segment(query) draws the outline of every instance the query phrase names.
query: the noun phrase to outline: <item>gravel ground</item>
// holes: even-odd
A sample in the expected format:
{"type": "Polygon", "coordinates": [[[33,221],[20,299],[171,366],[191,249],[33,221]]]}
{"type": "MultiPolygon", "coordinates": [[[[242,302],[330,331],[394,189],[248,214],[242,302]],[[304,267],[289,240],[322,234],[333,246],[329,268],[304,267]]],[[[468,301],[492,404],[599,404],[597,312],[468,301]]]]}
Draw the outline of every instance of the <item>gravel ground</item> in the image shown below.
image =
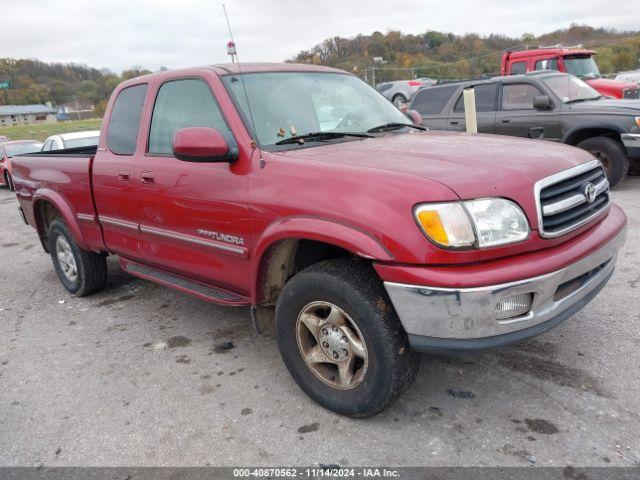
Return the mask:
{"type": "Polygon", "coordinates": [[[350,420],[325,411],[306,397],[295,385],[281,362],[274,339],[254,335],[247,310],[217,306],[127,275],[110,259],[109,288],[97,295],[81,299],[69,296],[57,279],[48,256],[41,249],[36,234],[20,220],[14,195],[2,187],[0,198],[0,466],[74,466],[298,465],[495,466],[640,466],[640,313],[640,208],[640,177],[630,177],[613,195],[629,216],[629,237],[611,282],[589,306],[555,330],[515,347],[472,356],[450,358],[425,356],[416,382],[400,401],[379,416],[365,420],[350,420]],[[215,347],[232,340],[236,348],[226,351],[215,347]]]}

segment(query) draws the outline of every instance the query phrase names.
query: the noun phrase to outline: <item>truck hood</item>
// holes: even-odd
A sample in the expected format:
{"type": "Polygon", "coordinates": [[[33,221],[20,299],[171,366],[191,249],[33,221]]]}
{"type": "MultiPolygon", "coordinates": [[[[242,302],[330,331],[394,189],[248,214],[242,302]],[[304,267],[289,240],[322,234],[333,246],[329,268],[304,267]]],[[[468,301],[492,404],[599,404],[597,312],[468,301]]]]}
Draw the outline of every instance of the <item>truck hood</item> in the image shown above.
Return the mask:
{"type": "Polygon", "coordinates": [[[569,105],[572,112],[586,113],[586,111],[593,112],[629,114],[630,115],[640,115],[640,100],[628,99],[605,99],[604,98],[597,100],[592,100],[573,103],[569,105]]]}
{"type": "Polygon", "coordinates": [[[638,88],[635,83],[618,81],[618,80],[599,78],[593,79],[585,79],[583,80],[597,90],[616,91],[620,93],[626,89],[633,89],[638,88]]]}
{"type": "Polygon", "coordinates": [[[526,203],[530,203],[535,182],[556,173],[593,159],[591,155],[584,151],[556,143],[494,135],[438,131],[416,132],[386,135],[382,137],[337,143],[279,153],[286,156],[333,163],[353,165],[409,174],[433,180],[445,185],[455,192],[462,200],[487,196],[501,196],[515,199],[526,195],[526,203]]]}

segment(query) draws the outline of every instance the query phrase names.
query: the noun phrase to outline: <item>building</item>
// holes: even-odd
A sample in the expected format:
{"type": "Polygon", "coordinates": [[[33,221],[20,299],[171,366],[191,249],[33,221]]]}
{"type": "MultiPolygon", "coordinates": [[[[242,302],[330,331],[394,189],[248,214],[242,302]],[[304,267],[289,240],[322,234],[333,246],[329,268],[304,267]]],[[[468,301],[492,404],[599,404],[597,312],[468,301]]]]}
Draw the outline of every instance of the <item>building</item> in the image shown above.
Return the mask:
{"type": "Polygon", "coordinates": [[[96,117],[95,111],[95,107],[93,104],[75,101],[71,101],[57,106],[57,117],[58,121],[75,120],[82,120],[96,117]]]}
{"type": "Polygon", "coordinates": [[[0,105],[0,127],[7,127],[21,125],[27,125],[47,123],[57,123],[56,112],[51,106],[45,105],[0,105]]]}

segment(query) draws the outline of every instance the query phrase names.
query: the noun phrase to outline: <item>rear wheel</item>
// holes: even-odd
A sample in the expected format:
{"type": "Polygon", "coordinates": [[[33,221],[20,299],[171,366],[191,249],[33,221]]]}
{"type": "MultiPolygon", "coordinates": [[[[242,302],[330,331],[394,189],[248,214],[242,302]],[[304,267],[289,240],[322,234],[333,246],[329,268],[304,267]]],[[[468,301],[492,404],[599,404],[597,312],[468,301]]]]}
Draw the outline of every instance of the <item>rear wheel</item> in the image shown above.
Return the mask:
{"type": "Polygon", "coordinates": [[[276,331],[279,348],[286,367],[303,391],[323,407],[341,414],[354,417],[365,417],[377,414],[394,401],[415,380],[420,357],[409,347],[406,335],[384,289],[372,268],[367,264],[357,261],[340,259],[320,262],[296,274],[284,287],[276,307],[276,331]]]}
{"type": "Polygon", "coordinates": [[[85,296],[103,289],[107,281],[107,268],[105,255],[99,254],[81,249],[75,241],[66,223],[60,219],[56,219],[51,224],[48,236],[48,246],[56,272],[61,282],[69,292],[77,296],[85,296]]]}
{"type": "Polygon", "coordinates": [[[578,147],[588,151],[602,162],[604,168],[611,187],[617,186],[626,176],[629,169],[629,160],[622,144],[614,139],[608,137],[598,136],[580,142],[577,146],[578,147]]]}
{"type": "Polygon", "coordinates": [[[402,94],[398,93],[392,97],[392,103],[398,108],[402,108],[407,102],[407,98],[402,94]]]}

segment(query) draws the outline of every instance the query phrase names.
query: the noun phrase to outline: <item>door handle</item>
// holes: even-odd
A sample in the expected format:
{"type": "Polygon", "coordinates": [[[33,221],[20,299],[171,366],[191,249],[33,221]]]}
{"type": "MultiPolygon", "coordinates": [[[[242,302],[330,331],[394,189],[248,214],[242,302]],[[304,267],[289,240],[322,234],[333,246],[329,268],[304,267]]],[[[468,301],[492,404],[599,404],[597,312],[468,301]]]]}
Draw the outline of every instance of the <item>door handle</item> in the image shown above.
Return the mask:
{"type": "Polygon", "coordinates": [[[129,170],[124,169],[118,171],[118,179],[122,181],[128,181],[129,179],[129,174],[130,176],[129,170]]]}
{"type": "Polygon", "coordinates": [[[457,121],[450,121],[450,124],[453,125],[457,125],[460,123],[457,121]]]}
{"type": "Polygon", "coordinates": [[[510,123],[510,119],[503,119],[502,118],[501,123],[505,124],[510,123]]]}
{"type": "Polygon", "coordinates": [[[154,173],[152,172],[142,172],[141,175],[140,182],[146,184],[153,184],[155,180],[154,179],[154,173]]]}

